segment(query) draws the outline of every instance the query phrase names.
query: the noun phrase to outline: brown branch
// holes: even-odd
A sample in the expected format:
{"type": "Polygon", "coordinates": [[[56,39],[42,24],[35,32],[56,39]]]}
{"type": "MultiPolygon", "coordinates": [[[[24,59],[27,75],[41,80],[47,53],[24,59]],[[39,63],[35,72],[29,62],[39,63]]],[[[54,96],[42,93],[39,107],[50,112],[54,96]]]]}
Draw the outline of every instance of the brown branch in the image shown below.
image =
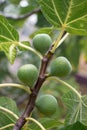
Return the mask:
{"type": "MultiPolygon", "coordinates": [[[[49,49],[47,53],[43,58],[41,64],[40,72],[38,78],[38,79],[34,87],[33,88],[31,95],[30,95],[28,103],[24,112],[17,122],[16,123],[13,129],[14,130],[19,130],[23,127],[26,122],[26,118],[30,116],[35,106],[35,102],[40,89],[42,85],[46,78],[46,71],[48,64],[50,61],[53,55],[53,52],[52,54],[51,49],[53,48],[53,44],[50,49],[49,49]]],[[[65,35],[65,32],[64,33],[65,35]]]]}
{"type": "Polygon", "coordinates": [[[49,51],[52,49],[50,49],[47,54],[43,57],[41,65],[41,67],[38,79],[35,85],[33,90],[32,91],[31,95],[30,95],[28,103],[24,112],[15,125],[13,129],[14,130],[20,130],[26,122],[26,118],[30,116],[31,113],[35,106],[35,101],[39,92],[40,89],[42,85],[46,78],[46,74],[45,76],[47,66],[50,60],[53,55],[54,54],[49,51]]]}
{"type": "Polygon", "coordinates": [[[24,19],[32,15],[33,14],[35,14],[41,11],[40,8],[38,8],[24,15],[16,16],[6,16],[4,13],[0,12],[0,14],[4,16],[9,19],[18,20],[24,19]]]}

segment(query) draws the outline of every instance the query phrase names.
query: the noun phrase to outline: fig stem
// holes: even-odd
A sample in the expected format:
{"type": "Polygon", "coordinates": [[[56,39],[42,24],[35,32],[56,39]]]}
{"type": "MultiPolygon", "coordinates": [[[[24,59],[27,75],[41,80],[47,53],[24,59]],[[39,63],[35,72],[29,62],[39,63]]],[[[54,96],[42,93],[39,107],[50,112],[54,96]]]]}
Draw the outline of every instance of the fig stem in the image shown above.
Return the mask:
{"type": "Polygon", "coordinates": [[[36,120],[33,118],[30,117],[25,119],[28,121],[32,121],[36,123],[42,130],[46,130],[41,123],[36,120]]]}
{"type": "Polygon", "coordinates": [[[80,99],[81,99],[81,95],[80,94],[74,87],[62,80],[57,77],[53,76],[49,77],[48,76],[47,80],[55,80],[60,83],[66,86],[70,89],[75,93],[76,93],[76,94],[79,98],[80,99]]]}
{"type": "Polygon", "coordinates": [[[19,88],[24,90],[28,93],[30,94],[31,92],[29,88],[29,87],[19,84],[11,83],[2,83],[4,84],[0,84],[0,88],[8,87],[12,86],[10,87],[14,87],[19,88]]]}
{"type": "Polygon", "coordinates": [[[40,53],[31,47],[23,44],[22,44],[20,41],[18,45],[21,47],[33,52],[34,53],[38,56],[39,56],[40,60],[41,59],[44,57],[40,54],[42,53],[40,53]]]}
{"type": "MultiPolygon", "coordinates": [[[[10,114],[17,119],[19,118],[15,113],[9,110],[8,109],[1,106],[0,105],[0,110],[1,110],[5,112],[10,114]]],[[[0,130],[1,130],[1,129],[0,128],[0,130]]]]}
{"type": "Polygon", "coordinates": [[[60,40],[58,46],[57,44],[57,49],[69,35],[69,33],[66,33],[62,39],[60,40]]]}
{"type": "Polygon", "coordinates": [[[3,130],[12,126],[14,126],[14,124],[11,124],[4,126],[0,128],[0,130],[3,130]]]}
{"type": "MultiPolygon", "coordinates": [[[[18,120],[14,126],[13,130],[21,130],[21,129],[24,125],[26,122],[26,118],[28,118],[31,114],[35,106],[35,102],[38,95],[40,89],[42,85],[47,77],[46,74],[46,70],[48,65],[50,61],[53,56],[55,50],[57,46],[57,41],[55,46],[54,48],[54,44],[52,45],[42,59],[42,56],[41,58],[42,60],[40,69],[38,78],[35,85],[33,87],[31,94],[30,93],[28,104],[27,104],[24,112],[18,120]]],[[[60,35],[59,38],[59,42],[60,40],[65,33],[65,31],[63,30],[60,35]]]]}
{"type": "Polygon", "coordinates": [[[26,118],[28,118],[29,117],[31,113],[34,108],[36,99],[38,95],[40,89],[46,78],[46,74],[45,76],[47,66],[49,62],[53,55],[53,53],[49,51],[52,49],[50,48],[46,55],[43,57],[41,64],[39,75],[35,85],[34,86],[32,90],[32,93],[30,95],[29,100],[24,112],[20,118],[19,118],[14,127],[13,130],[19,130],[23,127],[26,122],[26,118]]]}
{"type": "Polygon", "coordinates": [[[51,50],[52,53],[54,53],[57,48],[62,37],[65,32],[64,28],[63,27],[58,37],[53,43],[54,46],[53,47],[51,50]]]}

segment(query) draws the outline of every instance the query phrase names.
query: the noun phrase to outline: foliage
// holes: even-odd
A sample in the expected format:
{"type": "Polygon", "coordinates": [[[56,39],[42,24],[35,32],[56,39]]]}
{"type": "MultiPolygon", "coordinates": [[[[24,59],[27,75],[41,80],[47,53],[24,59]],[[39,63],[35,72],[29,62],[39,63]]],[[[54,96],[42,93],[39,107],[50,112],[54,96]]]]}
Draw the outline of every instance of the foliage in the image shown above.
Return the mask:
{"type": "MultiPolygon", "coordinates": [[[[53,25],[51,26],[53,27],[42,28],[38,31],[31,35],[31,37],[32,37],[39,33],[44,33],[42,32],[49,34],[53,39],[53,43],[52,45],[45,54],[44,56],[34,49],[32,45],[29,42],[25,41],[20,41],[19,39],[19,35],[15,28],[13,27],[3,15],[0,15],[0,51],[4,53],[7,57],[11,64],[14,64],[15,61],[17,56],[28,50],[29,56],[32,55],[31,52],[35,54],[32,57],[33,60],[36,55],[40,61],[38,65],[39,73],[39,74],[38,78],[36,82],[33,86],[33,89],[29,89],[28,85],[12,83],[0,84],[0,88],[4,88],[6,86],[11,86],[20,88],[24,90],[28,93],[29,99],[28,104],[21,118],[17,107],[14,100],[13,99],[6,97],[0,97],[0,129],[2,130],[6,129],[7,130],[11,130],[15,123],[19,123],[21,126],[20,119],[28,123],[23,126],[20,127],[23,129],[27,129],[29,130],[34,129],[38,130],[40,129],[44,130],[49,129],[47,130],[53,129],[58,130],[56,129],[63,130],[74,130],[72,129],[86,130],[87,128],[87,95],[83,95],[83,96],[73,87],[74,85],[75,84],[71,85],[58,77],[50,76],[49,73],[49,69],[48,64],[54,53],[54,58],[55,58],[57,54],[59,57],[60,53],[58,51],[63,51],[63,56],[67,55],[67,57],[72,57],[73,62],[75,66],[77,65],[81,50],[85,50],[86,53],[86,45],[84,45],[84,40],[85,42],[87,41],[86,36],[84,37],[81,36],[87,35],[87,11],[86,4],[87,6],[87,1],[79,0],[66,0],[68,1],[60,0],[46,0],[48,1],[42,0],[33,1],[31,0],[26,0],[27,4],[27,6],[25,7],[21,7],[20,4],[22,0],[17,1],[17,3],[13,0],[8,0],[0,3],[4,6],[1,7],[1,12],[6,16],[10,18],[16,19],[21,19],[23,18],[24,20],[27,18],[25,14],[29,13],[39,7],[47,20],[47,24],[50,23],[49,26],[53,25]],[[64,112],[65,110],[65,106],[67,107],[68,113],[64,113],[60,118],[56,117],[58,116],[58,110],[53,116],[52,114],[52,119],[45,117],[47,116],[39,115],[42,113],[38,113],[36,109],[34,110],[32,115],[32,111],[35,107],[35,102],[39,92],[40,88],[44,91],[45,85],[45,81],[49,82],[50,85],[47,93],[53,94],[57,99],[59,103],[58,103],[60,106],[62,101],[62,107],[64,107],[64,112]],[[69,42],[65,41],[63,46],[59,47],[63,42],[65,39],[63,40],[64,36],[66,39],[69,34],[74,34],[75,36],[70,36],[70,38],[69,42]],[[58,94],[61,92],[63,96],[62,100],[58,98],[60,97],[58,94]],[[54,80],[60,84],[56,85],[56,83],[54,83],[50,82],[50,80],[54,80]],[[67,92],[66,89],[60,88],[62,85],[67,87],[67,92]],[[62,122],[60,119],[65,115],[65,117],[62,122]],[[7,16],[6,11],[9,7],[8,15],[9,16],[7,16]],[[74,55],[70,52],[72,51],[75,52],[74,55]],[[76,37],[76,34],[77,35],[81,35],[80,37],[76,37]],[[55,85],[58,88],[54,89],[55,85]],[[46,70],[48,66],[48,70],[46,72],[46,70]],[[53,92],[57,90],[59,92],[53,92]],[[69,43],[71,40],[71,44],[69,43]],[[32,117],[31,119],[30,114],[32,117]],[[78,52],[77,50],[78,47],[78,52]],[[55,53],[56,50],[56,55],[55,53]],[[76,53],[76,58],[75,56],[76,53]]],[[[45,92],[41,91],[40,95],[45,92]]],[[[15,127],[17,127],[16,124],[15,127]]]]}
{"type": "MultiPolygon", "coordinates": [[[[0,97],[0,127],[2,127],[16,122],[18,116],[16,115],[19,115],[18,109],[15,102],[11,99],[6,97],[0,97]],[[5,114],[4,112],[5,110],[5,114]]],[[[7,128],[7,130],[11,130],[13,128],[11,127],[12,128],[7,128]]]]}
{"type": "Polygon", "coordinates": [[[76,130],[78,129],[81,130],[86,130],[87,128],[87,127],[82,124],[81,123],[77,121],[75,124],[67,126],[64,128],[59,129],[62,130],[74,130],[72,129],[76,130]]]}
{"type": "MultiPolygon", "coordinates": [[[[47,118],[40,118],[39,121],[42,125],[43,123],[43,125],[47,130],[51,130],[49,129],[54,128],[62,125],[62,123],[54,119],[49,118],[45,117],[47,118]]],[[[35,128],[37,130],[41,130],[36,124],[32,123],[30,123],[29,126],[32,130],[33,129],[35,128]]]]}
{"type": "Polygon", "coordinates": [[[86,115],[87,116],[86,112],[87,108],[87,104],[86,103],[87,99],[87,95],[81,96],[80,97],[75,94],[76,93],[70,92],[66,94],[63,96],[64,103],[66,104],[66,105],[68,109],[68,113],[66,119],[66,124],[73,124],[78,121],[85,125],[87,124],[87,121],[86,123],[87,120],[85,119],[87,119],[86,115]]]}
{"type": "Polygon", "coordinates": [[[76,1],[69,0],[65,2],[66,1],[61,0],[61,1],[54,0],[50,1],[50,0],[45,1],[41,0],[37,0],[40,4],[42,8],[42,10],[45,16],[49,22],[57,28],[62,28],[64,27],[66,31],[68,31],[70,33],[78,34],[83,35],[87,35],[86,21],[87,17],[87,11],[86,7],[87,1],[84,1],[80,0],[78,3],[78,0],[76,1]]]}

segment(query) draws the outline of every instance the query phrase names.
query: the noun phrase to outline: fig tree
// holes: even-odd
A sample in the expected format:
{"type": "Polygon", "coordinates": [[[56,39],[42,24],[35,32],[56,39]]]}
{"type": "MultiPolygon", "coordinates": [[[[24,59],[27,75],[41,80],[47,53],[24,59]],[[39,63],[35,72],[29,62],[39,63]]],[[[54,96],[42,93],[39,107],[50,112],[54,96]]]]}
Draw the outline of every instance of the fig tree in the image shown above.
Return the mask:
{"type": "Polygon", "coordinates": [[[68,73],[69,75],[72,70],[72,67],[70,63],[67,58],[66,58],[62,56],[61,56],[57,58],[52,61],[50,68],[50,74],[51,76],[64,77],[68,75],[68,73]]]}
{"type": "Polygon", "coordinates": [[[45,54],[48,50],[50,47],[52,43],[51,37],[47,34],[37,34],[33,39],[33,44],[34,48],[42,54],[45,54]]]}
{"type": "Polygon", "coordinates": [[[56,111],[58,106],[58,105],[57,101],[55,97],[49,94],[47,94],[40,96],[36,101],[36,106],[41,113],[47,116],[53,115],[56,111]]]}
{"type": "Polygon", "coordinates": [[[36,81],[38,76],[38,69],[36,68],[37,67],[31,64],[27,64],[25,65],[24,65],[19,68],[17,73],[18,77],[20,80],[21,81],[25,84],[29,86],[30,87],[32,87],[36,81]]]}

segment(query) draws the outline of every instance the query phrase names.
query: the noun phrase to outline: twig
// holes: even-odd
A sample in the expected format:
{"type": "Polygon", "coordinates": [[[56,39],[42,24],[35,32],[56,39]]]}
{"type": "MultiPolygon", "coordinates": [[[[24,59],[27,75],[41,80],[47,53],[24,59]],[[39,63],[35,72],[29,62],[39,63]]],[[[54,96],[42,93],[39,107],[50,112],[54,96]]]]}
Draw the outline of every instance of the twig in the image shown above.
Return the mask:
{"type": "Polygon", "coordinates": [[[19,118],[15,113],[9,110],[8,109],[1,106],[0,105],[0,110],[4,110],[3,111],[8,113],[15,117],[17,120],[19,118]]]}
{"type": "Polygon", "coordinates": [[[31,113],[34,108],[35,104],[35,101],[37,97],[39,91],[42,85],[46,78],[46,74],[45,76],[47,66],[49,62],[53,55],[54,54],[50,52],[51,48],[45,56],[44,56],[42,60],[41,67],[38,79],[34,87],[33,88],[32,93],[30,95],[28,103],[25,110],[23,114],[19,119],[15,125],[13,129],[14,130],[19,130],[23,127],[26,122],[26,118],[30,116],[31,113]]]}
{"type": "Polygon", "coordinates": [[[40,124],[42,123],[40,123],[36,120],[33,118],[26,118],[27,121],[30,120],[36,123],[42,130],[47,130],[40,124]]]}
{"type": "MultiPolygon", "coordinates": [[[[34,87],[33,88],[32,93],[30,95],[28,103],[24,112],[20,118],[19,118],[14,127],[13,130],[19,130],[23,127],[26,122],[26,118],[28,118],[31,114],[35,106],[35,102],[40,89],[42,85],[47,77],[46,76],[46,70],[49,63],[54,53],[54,47],[55,45],[53,44],[50,48],[47,53],[43,58],[41,64],[39,75],[36,83],[34,87]],[[51,51],[52,49],[53,51],[53,52],[51,51]]],[[[63,33],[61,34],[60,32],[61,37],[59,37],[61,40],[62,35],[65,35],[63,33]]],[[[57,42],[56,44],[57,47],[57,42]]],[[[56,47],[55,48],[56,50],[56,47]]]]}
{"type": "Polygon", "coordinates": [[[6,18],[10,19],[19,20],[24,19],[32,15],[33,14],[37,13],[41,11],[40,8],[38,8],[24,15],[14,16],[8,16],[1,12],[0,13],[0,14],[5,16],[6,18]]]}
{"type": "Polygon", "coordinates": [[[11,124],[4,126],[0,128],[0,130],[3,130],[12,126],[14,126],[14,124],[11,124]]]}
{"type": "Polygon", "coordinates": [[[48,80],[55,80],[60,83],[66,86],[76,94],[79,98],[80,99],[81,99],[81,95],[80,94],[74,87],[62,80],[57,77],[53,76],[52,77],[48,77],[48,80]]]}
{"type": "Polygon", "coordinates": [[[33,52],[34,53],[38,56],[39,56],[40,59],[44,58],[43,57],[39,52],[32,48],[33,47],[27,46],[25,45],[20,42],[19,43],[18,45],[21,47],[33,52]]]}
{"type": "Polygon", "coordinates": [[[63,42],[69,35],[69,33],[65,33],[64,37],[61,39],[57,47],[59,47],[63,42]]]}
{"type": "Polygon", "coordinates": [[[14,87],[19,88],[24,90],[28,93],[30,94],[31,92],[29,88],[29,87],[26,86],[26,88],[24,85],[12,83],[2,83],[4,84],[0,84],[0,88],[8,87],[12,86],[10,87],[14,87]]]}

